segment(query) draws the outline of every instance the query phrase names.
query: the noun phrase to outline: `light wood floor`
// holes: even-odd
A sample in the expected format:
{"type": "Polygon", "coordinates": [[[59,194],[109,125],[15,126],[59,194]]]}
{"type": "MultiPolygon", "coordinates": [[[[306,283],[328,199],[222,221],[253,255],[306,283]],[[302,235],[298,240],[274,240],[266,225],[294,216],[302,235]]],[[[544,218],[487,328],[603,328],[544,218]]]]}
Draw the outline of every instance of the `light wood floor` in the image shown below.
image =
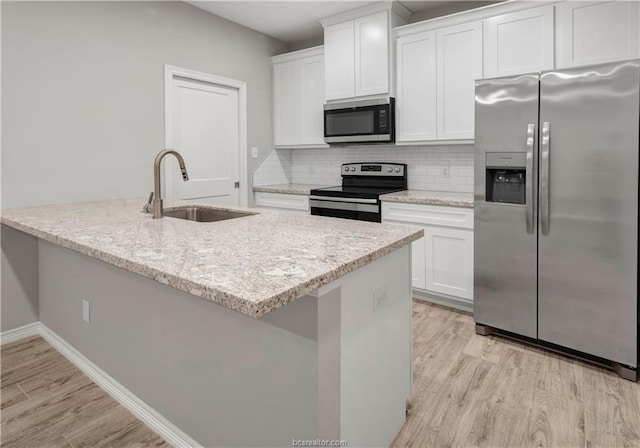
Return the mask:
{"type": "Polygon", "coordinates": [[[50,447],[63,448],[98,447],[171,447],[167,443],[108,395],[38,335],[2,345],[1,354],[0,444],[4,448],[16,447],[23,448],[50,447]]]}
{"type": "MultiPolygon", "coordinates": [[[[528,447],[640,447],[640,384],[629,382],[606,370],[505,339],[475,335],[472,316],[434,305],[414,301],[414,392],[410,417],[394,442],[393,447],[503,447],[507,448],[528,447]]],[[[3,448],[16,447],[165,447],[169,445],[108,396],[40,337],[32,337],[2,346],[1,444],[3,448]]]]}
{"type": "Polygon", "coordinates": [[[414,302],[414,392],[410,417],[394,442],[393,447],[554,447],[640,447],[640,384],[621,379],[614,373],[568,358],[494,336],[484,337],[475,334],[475,326],[471,315],[420,302],[414,302]]]}

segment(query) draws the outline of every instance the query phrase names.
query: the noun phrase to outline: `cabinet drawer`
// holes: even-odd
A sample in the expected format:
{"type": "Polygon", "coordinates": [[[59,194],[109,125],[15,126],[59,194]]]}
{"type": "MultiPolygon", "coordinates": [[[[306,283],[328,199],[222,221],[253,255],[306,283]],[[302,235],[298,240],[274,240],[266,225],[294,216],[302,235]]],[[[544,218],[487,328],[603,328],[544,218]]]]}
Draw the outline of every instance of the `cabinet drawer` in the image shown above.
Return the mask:
{"type": "Polygon", "coordinates": [[[276,208],[294,210],[308,212],[309,210],[309,201],[308,196],[304,195],[289,194],[262,192],[255,192],[255,207],[276,208]]]}
{"type": "Polygon", "coordinates": [[[468,229],[473,229],[473,210],[465,208],[441,206],[435,206],[415,204],[388,202],[382,202],[382,219],[427,225],[432,225],[468,229]]]}

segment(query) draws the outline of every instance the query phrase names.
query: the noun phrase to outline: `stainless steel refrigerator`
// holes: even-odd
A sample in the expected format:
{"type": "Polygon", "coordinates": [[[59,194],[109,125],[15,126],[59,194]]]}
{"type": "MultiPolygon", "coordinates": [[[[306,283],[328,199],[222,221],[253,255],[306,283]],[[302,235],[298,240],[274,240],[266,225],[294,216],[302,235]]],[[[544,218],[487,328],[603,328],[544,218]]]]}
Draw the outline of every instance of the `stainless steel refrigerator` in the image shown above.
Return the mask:
{"type": "Polygon", "coordinates": [[[639,354],[638,259],[638,195],[640,116],[640,59],[622,62],[477,81],[475,115],[475,231],[474,315],[478,334],[497,332],[524,337],[531,342],[612,366],[624,377],[636,380],[639,354]]]}

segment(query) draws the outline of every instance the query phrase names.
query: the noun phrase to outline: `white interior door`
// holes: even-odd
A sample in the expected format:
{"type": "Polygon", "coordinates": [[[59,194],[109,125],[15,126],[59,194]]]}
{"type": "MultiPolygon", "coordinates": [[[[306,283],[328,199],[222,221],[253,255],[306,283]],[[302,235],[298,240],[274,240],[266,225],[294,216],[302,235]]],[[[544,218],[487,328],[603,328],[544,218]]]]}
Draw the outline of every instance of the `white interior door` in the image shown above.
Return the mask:
{"type": "Polygon", "coordinates": [[[166,197],[177,199],[197,199],[217,203],[240,205],[239,189],[235,186],[239,179],[240,127],[239,112],[239,92],[236,88],[188,79],[172,78],[172,103],[169,128],[171,132],[171,147],[183,155],[189,176],[189,181],[183,182],[174,161],[169,158],[165,159],[166,197]]]}

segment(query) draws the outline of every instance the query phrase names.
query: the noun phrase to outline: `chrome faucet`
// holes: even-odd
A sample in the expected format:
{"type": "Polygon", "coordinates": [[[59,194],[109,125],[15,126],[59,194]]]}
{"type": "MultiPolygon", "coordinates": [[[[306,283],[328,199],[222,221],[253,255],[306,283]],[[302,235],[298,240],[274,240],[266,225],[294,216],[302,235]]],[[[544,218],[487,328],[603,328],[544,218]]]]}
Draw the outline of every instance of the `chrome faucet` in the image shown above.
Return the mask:
{"type": "Polygon", "coordinates": [[[161,193],[160,165],[162,160],[166,155],[171,154],[177,158],[184,182],[189,180],[183,157],[177,151],[170,149],[165,149],[156,156],[154,163],[154,191],[151,193],[148,201],[143,208],[143,212],[152,213],[153,219],[158,219],[163,217],[163,203],[161,193]]]}

